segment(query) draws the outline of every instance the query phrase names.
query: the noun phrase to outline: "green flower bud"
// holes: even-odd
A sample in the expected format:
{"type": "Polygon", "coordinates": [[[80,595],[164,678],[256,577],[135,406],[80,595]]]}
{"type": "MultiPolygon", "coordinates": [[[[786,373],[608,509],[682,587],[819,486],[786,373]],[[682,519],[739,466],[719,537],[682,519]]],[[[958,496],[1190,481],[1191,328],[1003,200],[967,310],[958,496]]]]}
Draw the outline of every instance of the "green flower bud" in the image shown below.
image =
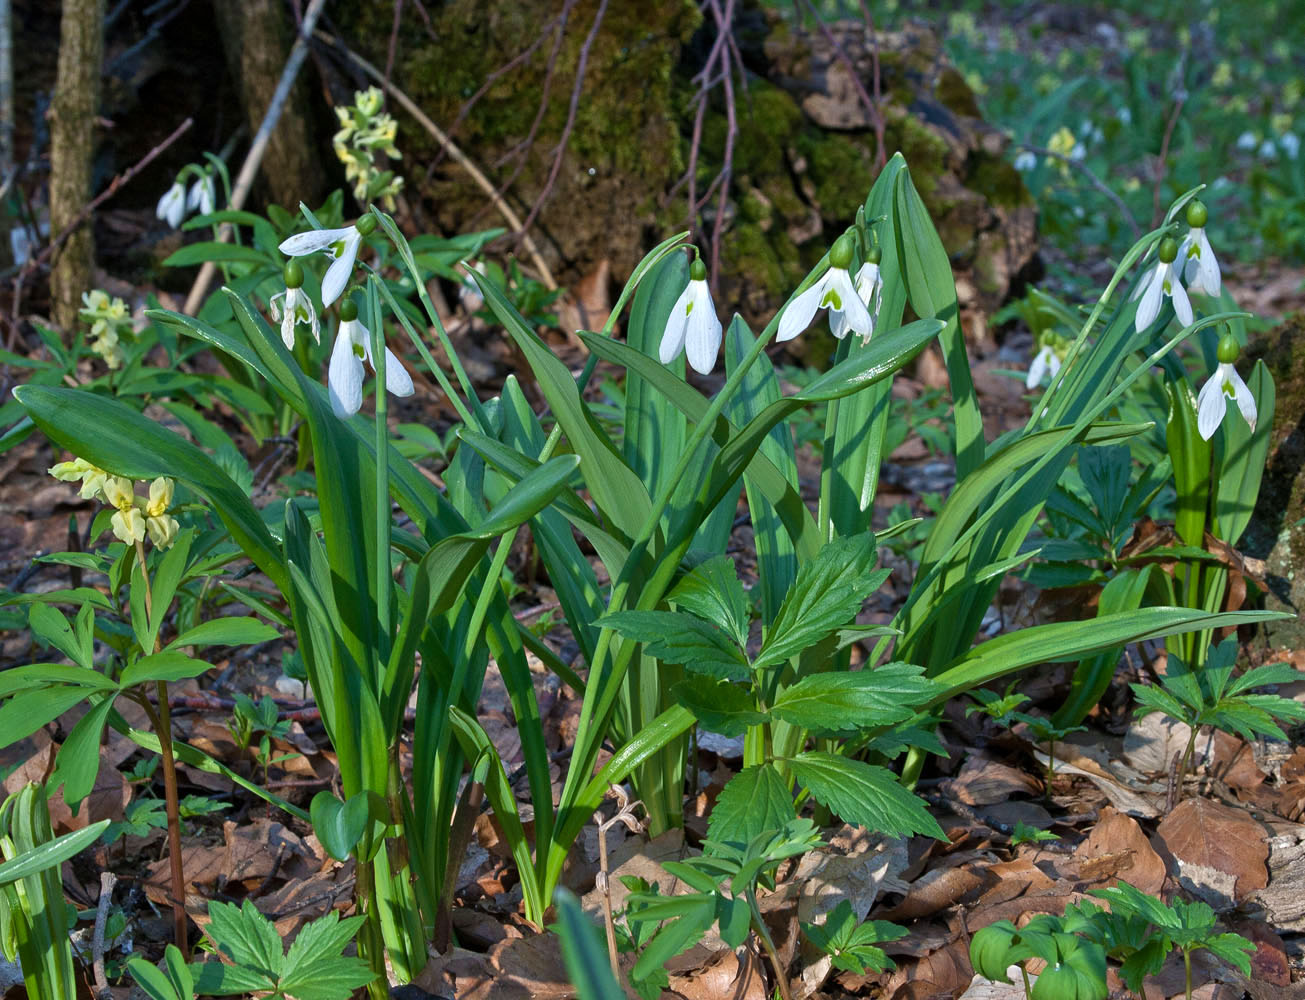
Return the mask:
{"type": "Polygon", "coordinates": [[[829,262],[831,267],[847,270],[851,267],[854,251],[854,244],[851,238],[845,234],[837,239],[829,252],[829,262]]]}
{"type": "Polygon", "coordinates": [[[355,225],[360,234],[365,237],[369,235],[375,230],[377,222],[375,216],[368,214],[358,219],[355,225]]]}
{"type": "Polygon", "coordinates": [[[339,310],[339,316],[342,321],[347,322],[357,321],[358,315],[358,310],[354,300],[350,297],[345,297],[342,301],[339,310]]]}
{"type": "Polygon", "coordinates": [[[880,247],[876,245],[870,247],[867,251],[865,256],[868,263],[876,265],[880,264],[882,255],[880,247]]]}
{"type": "Polygon", "coordinates": [[[1165,237],[1159,244],[1158,254],[1159,260],[1163,263],[1172,263],[1177,257],[1178,246],[1176,241],[1170,237],[1165,237]]]}
{"type": "Polygon", "coordinates": [[[291,258],[285,264],[283,270],[283,276],[285,285],[287,289],[296,289],[302,286],[304,278],[302,266],[297,259],[291,258]]]}
{"type": "Polygon", "coordinates": [[[1236,362],[1240,354],[1240,346],[1235,336],[1230,333],[1225,333],[1219,340],[1217,348],[1217,361],[1222,364],[1231,364],[1236,362]]]}
{"type": "Polygon", "coordinates": [[[1208,211],[1205,205],[1201,201],[1194,199],[1188,203],[1186,210],[1186,220],[1188,225],[1193,228],[1203,228],[1206,224],[1208,220],[1208,211]]]}
{"type": "Polygon", "coordinates": [[[690,278],[694,281],[704,281],[707,277],[707,271],[705,265],[700,258],[695,257],[690,268],[690,278]]]}

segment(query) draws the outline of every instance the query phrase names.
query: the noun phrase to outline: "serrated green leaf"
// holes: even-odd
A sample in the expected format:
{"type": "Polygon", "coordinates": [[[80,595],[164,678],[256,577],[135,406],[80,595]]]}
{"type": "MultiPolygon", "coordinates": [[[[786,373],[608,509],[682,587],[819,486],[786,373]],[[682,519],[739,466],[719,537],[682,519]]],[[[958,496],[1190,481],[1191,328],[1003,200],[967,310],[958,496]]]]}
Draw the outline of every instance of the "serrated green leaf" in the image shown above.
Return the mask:
{"type": "Polygon", "coordinates": [[[750,619],[746,595],[738,578],[734,560],[727,556],[719,556],[702,563],[677,584],[667,597],[672,602],[726,631],[740,647],[746,647],[750,619]]]}
{"type": "Polygon", "coordinates": [[[884,768],[821,751],[812,751],[786,759],[787,766],[798,782],[818,801],[848,822],[863,826],[872,831],[894,836],[920,833],[946,840],[945,835],[935,819],[929,814],[921,800],[902,786],[894,773],[884,768]]]}
{"type": "Polygon", "coordinates": [[[689,670],[731,680],[743,680],[749,677],[748,661],[741,650],[723,631],[691,614],[679,612],[626,610],[604,616],[596,624],[613,629],[626,638],[642,642],[646,653],[665,662],[682,664],[689,670]]]}
{"type": "Polygon", "coordinates": [[[729,737],[743,736],[749,726],[758,725],[766,721],[769,716],[756,710],[753,698],[744,688],[729,681],[700,674],[692,674],[672,687],[672,698],[693,712],[702,728],[729,737]]]}
{"type": "Polygon", "coordinates": [[[714,842],[746,845],[765,831],[782,828],[795,814],[793,797],[786,783],[772,763],[746,767],[728,781],[720,793],[708,820],[708,838],[714,842]]]}
{"type": "Polygon", "coordinates": [[[934,686],[919,667],[901,663],[890,663],[877,668],[848,673],[824,673],[805,677],[780,692],[770,709],[775,716],[797,727],[819,734],[852,733],[864,728],[890,725],[910,719],[918,707],[932,696],[934,686]]]}

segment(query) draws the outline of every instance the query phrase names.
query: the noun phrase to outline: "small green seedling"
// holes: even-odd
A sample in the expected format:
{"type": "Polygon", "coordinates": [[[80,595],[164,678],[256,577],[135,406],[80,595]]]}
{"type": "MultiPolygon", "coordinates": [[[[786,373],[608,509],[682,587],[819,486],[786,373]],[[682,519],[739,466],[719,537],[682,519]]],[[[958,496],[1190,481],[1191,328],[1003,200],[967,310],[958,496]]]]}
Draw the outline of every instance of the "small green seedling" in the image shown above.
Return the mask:
{"type": "Polygon", "coordinates": [[[810,942],[831,958],[834,968],[860,975],[896,967],[878,944],[896,940],[906,935],[907,930],[901,926],[883,921],[858,921],[848,900],[842,900],[827,916],[824,925],[801,923],[802,932],[810,942]]]}
{"type": "Polygon", "coordinates": [[[1215,914],[1207,904],[1176,899],[1168,905],[1122,881],[1117,887],[1095,890],[1091,894],[1110,903],[1114,926],[1097,919],[1098,924],[1113,934],[1117,946],[1121,937],[1130,942],[1136,941],[1138,924],[1150,924],[1155,928],[1124,960],[1120,975],[1131,990],[1139,993],[1144,976],[1159,972],[1169,952],[1176,947],[1182,952],[1186,977],[1186,997],[1190,1000],[1192,993],[1191,954],[1204,948],[1236,967],[1244,977],[1252,972],[1248,955],[1256,948],[1242,936],[1230,933],[1215,933],[1215,914]],[[1119,923],[1120,918],[1131,923],[1119,923]]]}
{"type": "Polygon", "coordinates": [[[1160,678],[1159,686],[1130,685],[1138,702],[1138,718],[1158,711],[1189,726],[1191,733],[1178,770],[1177,787],[1181,789],[1183,780],[1191,763],[1198,734],[1206,726],[1236,734],[1249,741],[1263,735],[1284,741],[1288,738],[1278,724],[1278,720],[1296,723],[1305,720],[1305,705],[1279,695],[1250,693],[1256,688],[1301,680],[1302,674],[1286,662],[1251,669],[1239,677],[1233,676],[1237,647],[1236,639],[1230,638],[1214,648],[1204,668],[1195,672],[1176,657],[1170,656],[1168,672],[1160,678]]]}
{"type": "Polygon", "coordinates": [[[971,939],[970,956],[976,972],[992,981],[1009,983],[1008,970],[1012,965],[1019,966],[1027,1000],[1104,1000],[1108,995],[1106,983],[1106,953],[1100,944],[1068,931],[1061,919],[1049,914],[1038,914],[1021,930],[1008,920],[998,921],[977,931],[971,939]],[[1045,969],[1031,983],[1025,964],[1035,957],[1047,962],[1045,969]]]}
{"type": "Polygon", "coordinates": [[[966,710],[967,717],[975,712],[989,715],[999,727],[1009,727],[1019,721],[1028,726],[1033,742],[1047,744],[1048,763],[1047,784],[1049,794],[1051,782],[1054,778],[1054,745],[1073,732],[1086,730],[1085,726],[1056,726],[1051,720],[1017,710],[1023,703],[1030,700],[1025,696],[1014,692],[1014,681],[1001,696],[985,688],[970,693],[980,704],[968,706],[966,710]]]}
{"type": "Polygon", "coordinates": [[[1048,830],[1039,829],[1017,821],[1011,836],[1010,842],[1012,847],[1027,843],[1037,843],[1061,840],[1059,836],[1048,830]]]}

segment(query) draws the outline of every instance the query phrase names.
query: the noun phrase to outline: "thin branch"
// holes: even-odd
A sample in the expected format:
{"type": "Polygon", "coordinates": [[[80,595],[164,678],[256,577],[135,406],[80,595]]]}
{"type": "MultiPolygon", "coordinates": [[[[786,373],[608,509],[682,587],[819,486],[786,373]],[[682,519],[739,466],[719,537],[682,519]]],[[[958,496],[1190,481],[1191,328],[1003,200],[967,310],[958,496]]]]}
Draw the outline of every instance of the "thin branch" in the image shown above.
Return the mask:
{"type": "Polygon", "coordinates": [[[118,877],[111,871],[101,872],[101,882],[92,940],[92,972],[96,1000],[109,1000],[112,994],[106,977],[104,964],[105,944],[105,929],[113,892],[118,877]]]}
{"type": "Polygon", "coordinates": [[[383,78],[388,81],[392,78],[393,68],[396,56],[397,42],[400,27],[403,4],[403,0],[394,0],[394,8],[392,28],[388,43],[386,64],[383,78]]]}
{"type": "Polygon", "coordinates": [[[833,49],[836,56],[848,72],[859,98],[873,124],[879,114],[878,106],[866,90],[853,62],[841,44],[835,37],[827,26],[810,0],[804,0],[823,36],[833,49]]]}
{"type": "Polygon", "coordinates": [[[1167,163],[1168,153],[1173,133],[1186,100],[1186,94],[1180,94],[1176,101],[1165,130],[1159,156],[1156,162],[1153,196],[1153,210],[1151,224],[1153,229],[1158,227],[1163,217],[1163,208],[1161,202],[1161,188],[1167,172],[1167,163]]]}
{"type": "Polygon", "coordinates": [[[725,9],[721,13],[718,2],[713,1],[714,12],[717,17],[718,29],[727,40],[725,71],[723,81],[727,120],[727,132],[723,163],[718,175],[719,195],[711,240],[711,283],[713,292],[718,292],[721,238],[732,173],[734,147],[738,131],[733,86],[733,73],[728,56],[733,49],[732,26],[735,0],[727,0],[725,9]]]}
{"type": "Polygon", "coordinates": [[[522,241],[542,281],[549,290],[555,290],[557,285],[536,246],[515,212],[496,192],[494,186],[470,158],[398,87],[384,80],[379,70],[349,48],[341,40],[318,30],[315,35],[318,39],[332,46],[374,79],[442,146],[446,148],[451,158],[469,174],[473,180],[490,198],[513,230],[523,233],[522,241]]]}
{"type": "Polygon", "coordinates": [[[580,49],[568,112],[568,116],[554,154],[554,160],[547,179],[518,234],[518,244],[528,236],[528,231],[551,194],[562,165],[564,155],[575,121],[589,55],[608,5],[608,0],[600,0],[591,29],[580,49]]]}
{"type": "Polygon", "coordinates": [[[863,19],[870,34],[871,42],[873,101],[872,124],[876,140],[876,172],[881,172],[886,165],[886,130],[882,110],[881,73],[878,37],[872,13],[866,0],[861,0],[863,19]]]}
{"type": "MultiPolygon", "coordinates": [[[[280,117],[302,64],[308,52],[308,40],[324,5],[324,0],[311,0],[301,23],[299,34],[292,48],[275,91],[234,184],[228,208],[234,211],[242,208],[251,190],[273,131],[280,117]]],[[[195,315],[206,295],[217,266],[210,260],[203,264],[183,306],[183,314],[195,315]]],[[[224,223],[217,234],[217,242],[224,243],[231,239],[235,228],[229,223],[224,223]]]]}
{"type": "Polygon", "coordinates": [[[1081,161],[1043,147],[1034,146],[1024,143],[1018,143],[1019,148],[1037,155],[1054,158],[1083,173],[1094,187],[1114,204],[1130,227],[1135,238],[1142,236],[1142,231],[1128,207],[1121,197],[1115,192],[1088,167],[1081,161]]]}

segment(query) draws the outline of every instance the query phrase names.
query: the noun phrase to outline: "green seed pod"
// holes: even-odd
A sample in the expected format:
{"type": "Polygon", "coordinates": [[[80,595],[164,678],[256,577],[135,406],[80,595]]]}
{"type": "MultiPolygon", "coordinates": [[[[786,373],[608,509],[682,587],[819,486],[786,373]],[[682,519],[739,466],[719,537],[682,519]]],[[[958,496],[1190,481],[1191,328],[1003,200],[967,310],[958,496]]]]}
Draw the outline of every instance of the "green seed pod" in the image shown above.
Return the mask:
{"type": "Polygon", "coordinates": [[[1176,241],[1171,237],[1166,237],[1159,243],[1158,254],[1159,260],[1163,263],[1172,263],[1177,257],[1178,246],[1176,241]]]}
{"type": "Polygon", "coordinates": [[[340,319],[345,322],[349,322],[356,321],[358,317],[358,310],[354,300],[350,297],[345,297],[342,301],[339,310],[340,319]]]}
{"type": "Polygon", "coordinates": [[[690,278],[694,281],[705,281],[707,276],[707,270],[704,264],[700,258],[695,257],[690,268],[690,278]]]}
{"type": "Polygon", "coordinates": [[[1236,362],[1240,354],[1240,346],[1235,336],[1230,333],[1225,333],[1219,340],[1217,348],[1217,361],[1222,364],[1232,364],[1236,362]]]}
{"type": "Polygon", "coordinates": [[[285,263],[283,270],[283,276],[285,285],[287,289],[296,289],[302,286],[304,278],[303,270],[299,260],[292,258],[285,263]]]}
{"type": "Polygon", "coordinates": [[[847,270],[851,267],[854,251],[854,245],[852,239],[845,234],[837,239],[829,252],[829,262],[831,267],[847,270]]]}
{"type": "Polygon", "coordinates": [[[355,225],[360,234],[365,237],[371,234],[375,229],[377,224],[376,219],[373,215],[368,214],[358,219],[355,225]]]}
{"type": "Polygon", "coordinates": [[[1199,200],[1194,199],[1186,206],[1186,220],[1188,225],[1193,228],[1203,228],[1206,224],[1208,220],[1208,211],[1205,205],[1199,200]]]}
{"type": "Polygon", "coordinates": [[[866,253],[866,261],[871,264],[879,265],[881,261],[882,255],[880,247],[876,245],[869,247],[866,253]]]}

